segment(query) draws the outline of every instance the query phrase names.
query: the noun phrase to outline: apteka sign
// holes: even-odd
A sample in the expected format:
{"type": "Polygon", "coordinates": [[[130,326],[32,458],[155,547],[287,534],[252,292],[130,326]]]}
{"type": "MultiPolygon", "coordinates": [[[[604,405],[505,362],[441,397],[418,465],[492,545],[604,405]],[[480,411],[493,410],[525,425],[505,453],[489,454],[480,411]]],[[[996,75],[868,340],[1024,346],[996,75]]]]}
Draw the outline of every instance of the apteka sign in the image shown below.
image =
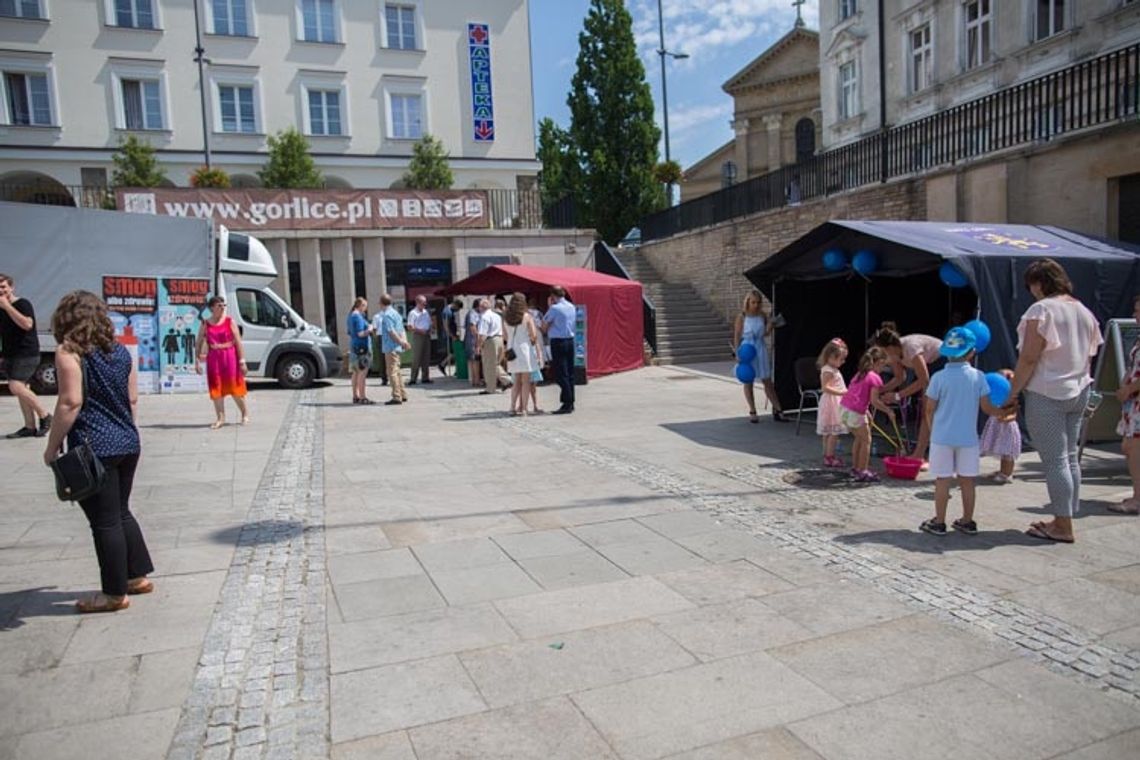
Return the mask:
{"type": "Polygon", "coordinates": [[[494,142],[494,120],[492,86],[490,34],[488,24],[468,23],[469,56],[471,76],[473,116],[473,134],[475,142],[494,142]]]}

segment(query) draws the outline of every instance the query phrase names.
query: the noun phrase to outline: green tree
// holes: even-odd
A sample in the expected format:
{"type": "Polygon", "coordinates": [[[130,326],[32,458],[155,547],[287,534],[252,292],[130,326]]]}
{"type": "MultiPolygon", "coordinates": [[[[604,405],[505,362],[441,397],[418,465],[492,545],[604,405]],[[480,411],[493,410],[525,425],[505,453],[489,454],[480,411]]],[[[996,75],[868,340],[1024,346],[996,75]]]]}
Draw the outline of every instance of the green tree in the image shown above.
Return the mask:
{"type": "Polygon", "coordinates": [[[166,180],[166,173],[158,164],[155,149],[147,142],[132,134],[121,141],[118,150],[111,156],[115,167],[112,173],[112,187],[157,187],[166,180]]]}
{"type": "Polygon", "coordinates": [[[267,138],[269,159],[258,173],[262,185],[267,188],[320,188],[323,184],[323,179],[317,170],[310,154],[308,141],[296,128],[291,127],[267,138]]]}
{"type": "Polygon", "coordinates": [[[409,189],[432,190],[443,190],[450,189],[455,181],[448,162],[449,156],[440,140],[430,135],[424,135],[413,147],[413,153],[408,170],[402,177],[403,185],[409,189]]]}
{"type": "Polygon", "coordinates": [[[542,204],[544,213],[568,196],[576,201],[579,197],[582,179],[580,158],[568,131],[561,128],[551,118],[543,118],[539,124],[538,158],[542,166],[539,176],[542,204]]]}
{"type": "Polygon", "coordinates": [[[190,177],[190,183],[192,187],[202,189],[210,188],[223,189],[231,188],[231,180],[228,174],[222,169],[216,167],[208,168],[205,166],[199,166],[190,177]]]}
{"type": "Polygon", "coordinates": [[[683,170],[679,163],[673,160],[656,164],[653,170],[653,174],[656,181],[666,185],[672,185],[680,183],[683,178],[683,170]]]}
{"type": "Polygon", "coordinates": [[[666,205],[663,187],[654,179],[653,169],[657,163],[660,132],[653,120],[654,106],[642,63],[638,56],[632,30],[632,20],[622,0],[592,0],[580,35],[577,67],[568,101],[572,117],[570,135],[581,161],[583,179],[578,200],[587,220],[605,241],[615,245],[641,217],[666,205]]]}

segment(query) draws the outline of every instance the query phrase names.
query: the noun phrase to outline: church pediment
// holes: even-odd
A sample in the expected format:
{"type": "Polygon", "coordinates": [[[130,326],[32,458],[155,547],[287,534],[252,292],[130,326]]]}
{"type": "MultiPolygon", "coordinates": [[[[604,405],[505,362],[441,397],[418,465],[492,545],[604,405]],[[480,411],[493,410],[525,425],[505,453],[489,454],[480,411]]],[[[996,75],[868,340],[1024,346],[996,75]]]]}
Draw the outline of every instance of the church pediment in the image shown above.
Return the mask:
{"type": "Polygon", "coordinates": [[[731,95],[750,88],[760,87],[792,78],[819,74],[819,36],[817,32],[800,27],[792,30],[766,50],[723,84],[723,90],[731,95]]]}

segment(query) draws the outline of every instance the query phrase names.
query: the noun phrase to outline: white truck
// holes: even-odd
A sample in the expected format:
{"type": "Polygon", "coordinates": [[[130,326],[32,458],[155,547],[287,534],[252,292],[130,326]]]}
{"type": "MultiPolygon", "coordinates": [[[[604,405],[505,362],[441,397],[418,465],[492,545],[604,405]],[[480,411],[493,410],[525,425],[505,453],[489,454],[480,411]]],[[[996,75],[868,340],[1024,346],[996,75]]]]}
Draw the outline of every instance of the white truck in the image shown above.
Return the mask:
{"type": "Polygon", "coordinates": [[[263,244],[252,236],[231,232],[204,219],[179,218],[66,207],[0,202],[0,271],[14,277],[17,296],[29,299],[35,308],[41,347],[41,363],[31,384],[38,393],[55,393],[54,340],[50,331],[50,315],[63,295],[75,289],[85,289],[101,295],[105,276],[209,279],[213,292],[226,297],[230,314],[241,330],[250,377],[274,378],[286,388],[304,388],[317,379],[340,373],[341,351],[321,329],[307,323],[267,286],[278,275],[272,257],[263,244]]]}

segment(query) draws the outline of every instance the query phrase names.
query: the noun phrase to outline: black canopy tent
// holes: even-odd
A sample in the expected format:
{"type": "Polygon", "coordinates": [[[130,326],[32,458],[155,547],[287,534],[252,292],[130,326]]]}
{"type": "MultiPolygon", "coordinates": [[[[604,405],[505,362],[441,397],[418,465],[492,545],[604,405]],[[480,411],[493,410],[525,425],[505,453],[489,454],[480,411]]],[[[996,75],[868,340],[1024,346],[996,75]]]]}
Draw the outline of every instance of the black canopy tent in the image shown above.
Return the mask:
{"type": "Polygon", "coordinates": [[[992,329],[991,346],[979,357],[978,366],[988,371],[1016,364],[1016,326],[1033,299],[1023,286],[1023,274],[1032,260],[1048,256],[1063,264],[1073,282],[1075,293],[1101,321],[1131,315],[1131,298],[1140,291],[1140,247],[1048,226],[932,222],[834,221],[819,226],[745,273],[749,280],[766,294],[789,323],[775,333],[775,379],[781,400],[786,406],[798,401],[793,369],[796,358],[815,355],[831,337],[843,337],[850,349],[847,369],[849,373],[875,327],[883,320],[896,321],[901,332],[941,335],[950,327],[978,316],[992,329]],[[878,258],[878,268],[867,278],[848,269],[835,273],[824,268],[823,253],[834,248],[843,251],[849,259],[859,250],[871,250],[878,258]],[[947,260],[961,271],[970,284],[962,288],[949,288],[939,278],[939,268],[947,260]]]}

